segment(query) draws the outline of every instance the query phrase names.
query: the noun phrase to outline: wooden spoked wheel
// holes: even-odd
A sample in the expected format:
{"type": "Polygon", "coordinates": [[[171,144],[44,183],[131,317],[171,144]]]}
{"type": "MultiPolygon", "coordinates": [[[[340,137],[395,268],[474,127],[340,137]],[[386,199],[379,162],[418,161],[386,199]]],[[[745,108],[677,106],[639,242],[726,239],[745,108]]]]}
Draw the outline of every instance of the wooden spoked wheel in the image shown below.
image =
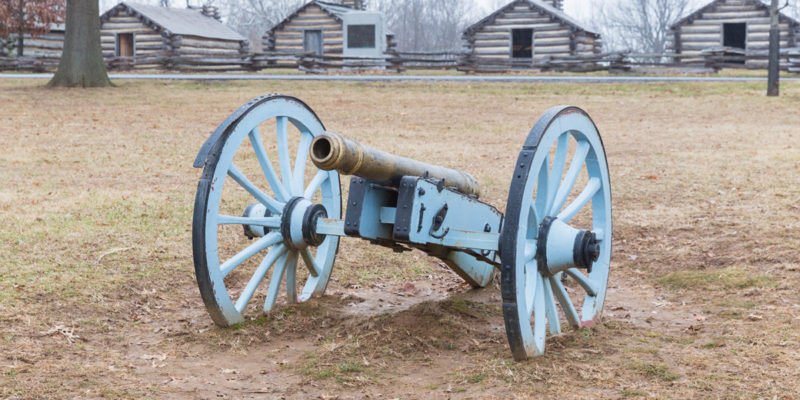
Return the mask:
{"type": "Polygon", "coordinates": [[[328,283],[340,241],[337,236],[315,236],[313,223],[317,217],[341,218],[341,196],[338,172],[318,170],[308,159],[311,141],[325,129],[312,110],[297,98],[279,95],[269,95],[252,100],[240,108],[217,129],[221,133],[208,151],[203,172],[196,194],[193,222],[193,253],[198,286],[206,307],[215,323],[223,327],[242,322],[249,304],[263,297],[263,311],[269,311],[275,306],[280,294],[285,294],[288,303],[303,301],[323,293],[328,283]]]}
{"type": "Polygon", "coordinates": [[[511,184],[501,240],[501,281],[504,317],[509,344],[515,359],[521,360],[544,353],[546,325],[552,335],[561,333],[560,313],[571,327],[589,326],[599,318],[603,306],[609,273],[612,227],[610,181],[603,144],[595,124],[584,111],[577,107],[553,107],[541,117],[532,129],[518,158],[511,184]]]}

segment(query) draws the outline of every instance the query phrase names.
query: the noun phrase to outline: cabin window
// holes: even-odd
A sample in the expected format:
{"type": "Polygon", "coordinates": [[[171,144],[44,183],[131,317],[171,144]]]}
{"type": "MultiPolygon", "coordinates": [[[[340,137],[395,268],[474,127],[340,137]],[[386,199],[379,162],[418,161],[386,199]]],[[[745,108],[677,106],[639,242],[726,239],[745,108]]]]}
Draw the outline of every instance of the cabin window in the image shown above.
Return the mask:
{"type": "Polygon", "coordinates": [[[304,40],[303,44],[304,52],[307,52],[322,56],[323,54],[322,30],[305,30],[304,33],[304,40]]]}
{"type": "Polygon", "coordinates": [[[746,23],[723,23],[723,46],[744,49],[746,48],[746,23]]]}
{"type": "Polygon", "coordinates": [[[533,58],[533,29],[511,29],[511,37],[512,41],[511,44],[512,58],[533,58]]]}
{"type": "Polygon", "coordinates": [[[347,30],[347,44],[348,48],[375,48],[375,25],[348,25],[347,30]]]}
{"type": "Polygon", "coordinates": [[[116,35],[115,54],[118,57],[130,57],[134,56],[134,33],[120,33],[116,35]]]}

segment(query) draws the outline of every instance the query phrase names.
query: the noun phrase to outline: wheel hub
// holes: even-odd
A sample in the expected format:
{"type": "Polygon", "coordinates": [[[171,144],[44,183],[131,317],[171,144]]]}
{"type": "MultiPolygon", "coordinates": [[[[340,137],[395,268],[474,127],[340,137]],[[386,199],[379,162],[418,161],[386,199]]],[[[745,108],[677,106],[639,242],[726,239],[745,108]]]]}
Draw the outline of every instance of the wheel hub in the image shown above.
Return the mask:
{"type": "Polygon", "coordinates": [[[538,230],[536,258],[539,270],[544,276],[551,276],[573,267],[585,269],[591,274],[593,264],[600,256],[600,247],[595,234],[587,230],[579,230],[574,228],[554,217],[545,217],[538,230]]]}
{"type": "Polygon", "coordinates": [[[294,197],[287,202],[281,217],[281,233],[287,246],[294,249],[302,249],[308,246],[319,246],[325,238],[325,235],[316,234],[316,223],[319,218],[327,218],[327,213],[323,205],[313,203],[302,197],[294,197]]]}

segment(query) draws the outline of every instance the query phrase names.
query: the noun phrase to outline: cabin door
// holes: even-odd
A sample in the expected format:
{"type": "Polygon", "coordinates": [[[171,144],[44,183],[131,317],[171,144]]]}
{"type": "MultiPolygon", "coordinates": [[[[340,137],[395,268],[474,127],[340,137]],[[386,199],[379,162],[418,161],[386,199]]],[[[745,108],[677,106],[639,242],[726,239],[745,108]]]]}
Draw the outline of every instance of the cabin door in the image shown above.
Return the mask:
{"type": "Polygon", "coordinates": [[[323,55],[322,30],[305,30],[304,33],[304,43],[303,41],[304,52],[309,52],[319,56],[323,55]]]}
{"type": "MultiPolygon", "coordinates": [[[[744,50],[746,49],[747,23],[723,23],[723,46],[744,50]]],[[[745,64],[745,60],[741,52],[725,52],[724,55],[726,58],[725,62],[736,64],[745,64]]]]}
{"type": "Polygon", "coordinates": [[[533,56],[533,29],[511,29],[511,57],[515,59],[531,59],[533,56]]]}
{"type": "Polygon", "coordinates": [[[723,23],[723,46],[744,49],[746,48],[746,23],[723,23]]]}
{"type": "Polygon", "coordinates": [[[132,57],[134,54],[134,38],[132,33],[119,33],[116,38],[116,56],[121,57],[132,57]]]}

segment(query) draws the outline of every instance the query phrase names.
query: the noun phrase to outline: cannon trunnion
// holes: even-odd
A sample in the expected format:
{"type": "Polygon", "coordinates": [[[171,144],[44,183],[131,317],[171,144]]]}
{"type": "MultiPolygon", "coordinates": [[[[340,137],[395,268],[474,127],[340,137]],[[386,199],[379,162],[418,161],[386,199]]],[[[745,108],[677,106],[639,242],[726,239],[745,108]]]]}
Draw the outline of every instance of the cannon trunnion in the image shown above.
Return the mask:
{"type": "Polygon", "coordinates": [[[252,300],[263,297],[263,312],[271,311],[282,294],[290,304],[323,294],[330,278],[340,237],[357,237],[400,252],[416,248],[438,258],[474,287],[486,287],[499,270],[506,332],[514,359],[520,360],[543,353],[546,333],[560,334],[562,317],[572,327],[591,326],[601,315],[607,284],[611,246],[611,202],[609,176],[602,142],[593,122],[584,111],[574,107],[555,107],[547,111],[534,126],[523,145],[513,172],[505,216],[496,208],[479,200],[480,186],[468,173],[405,158],[368,147],[324,128],[314,112],[298,99],[288,96],[270,95],[251,100],[222,123],[202,148],[194,164],[204,168],[196,196],[193,226],[193,252],[198,285],[208,312],[217,325],[226,326],[242,322],[252,300]],[[351,175],[347,202],[343,211],[339,179],[340,174],[351,175]],[[256,294],[261,282],[266,282],[266,294],[256,294]],[[238,227],[240,240],[228,229],[238,227]]]}

